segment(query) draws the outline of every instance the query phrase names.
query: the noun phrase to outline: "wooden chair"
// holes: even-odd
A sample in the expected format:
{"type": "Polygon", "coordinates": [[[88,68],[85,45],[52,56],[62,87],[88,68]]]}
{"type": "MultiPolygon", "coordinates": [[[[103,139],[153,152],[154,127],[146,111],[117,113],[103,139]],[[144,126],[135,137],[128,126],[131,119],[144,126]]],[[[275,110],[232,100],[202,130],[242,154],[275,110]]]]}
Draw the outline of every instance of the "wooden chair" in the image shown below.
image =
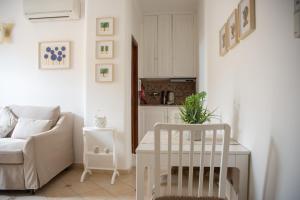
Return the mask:
{"type": "Polygon", "coordinates": [[[154,199],[159,198],[164,199],[161,195],[161,184],[160,180],[161,170],[161,163],[167,164],[167,196],[175,195],[171,193],[172,188],[171,175],[172,177],[171,170],[172,166],[178,166],[178,181],[177,196],[182,196],[182,181],[183,175],[182,170],[183,166],[189,166],[188,181],[188,196],[193,196],[193,173],[194,167],[200,167],[199,172],[199,178],[197,196],[202,198],[203,194],[204,164],[208,154],[209,158],[209,164],[210,168],[209,175],[209,185],[208,196],[212,198],[213,194],[214,169],[215,165],[221,166],[220,167],[219,186],[218,197],[222,199],[225,198],[225,188],[227,173],[227,164],[230,140],[230,126],[226,124],[191,125],[175,124],[156,124],[154,128],[155,159],[154,178],[154,199]],[[167,132],[168,136],[168,143],[167,156],[161,162],[161,132],[167,132]],[[222,148],[216,151],[216,142],[217,134],[221,133],[223,137],[222,142],[222,148]],[[183,136],[186,132],[190,134],[189,145],[183,148],[183,136]],[[177,132],[179,139],[178,145],[172,145],[172,136],[174,132],[177,132]],[[206,143],[205,139],[208,134],[212,135],[211,149],[206,143]],[[201,139],[200,144],[195,145],[194,139],[197,134],[201,134],[201,139]],[[219,161],[214,160],[218,156],[219,161]],[[183,157],[188,157],[188,159],[183,159],[183,157]],[[177,156],[177,160],[173,158],[177,156]]]}

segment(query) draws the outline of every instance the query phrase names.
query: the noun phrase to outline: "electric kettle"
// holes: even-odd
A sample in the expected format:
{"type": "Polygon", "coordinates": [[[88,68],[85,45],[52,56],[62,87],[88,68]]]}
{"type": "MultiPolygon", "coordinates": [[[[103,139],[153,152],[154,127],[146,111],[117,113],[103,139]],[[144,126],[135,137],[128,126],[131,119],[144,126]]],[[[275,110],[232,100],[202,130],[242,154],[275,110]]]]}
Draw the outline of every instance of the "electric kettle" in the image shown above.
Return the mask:
{"type": "Polygon", "coordinates": [[[167,94],[167,104],[170,105],[175,104],[175,95],[173,91],[168,91],[167,94]]]}

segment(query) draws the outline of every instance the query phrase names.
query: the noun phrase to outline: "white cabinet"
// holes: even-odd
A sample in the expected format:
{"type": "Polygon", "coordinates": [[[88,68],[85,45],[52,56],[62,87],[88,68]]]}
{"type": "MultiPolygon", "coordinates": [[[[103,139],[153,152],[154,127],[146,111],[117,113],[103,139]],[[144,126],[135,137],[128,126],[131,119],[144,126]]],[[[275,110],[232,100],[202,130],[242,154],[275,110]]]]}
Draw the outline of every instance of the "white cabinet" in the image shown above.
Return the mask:
{"type": "Polygon", "coordinates": [[[159,15],[158,18],[158,69],[158,77],[172,77],[173,70],[172,61],[172,16],[170,15],[159,15]]]}
{"type": "Polygon", "coordinates": [[[173,18],[173,75],[176,77],[195,77],[196,73],[195,74],[194,59],[194,24],[193,15],[181,14],[179,15],[174,15],[173,18]]]}
{"type": "Polygon", "coordinates": [[[155,77],[157,74],[157,25],[157,21],[158,17],[156,16],[144,16],[143,37],[143,77],[155,77]]]}
{"type": "Polygon", "coordinates": [[[163,107],[153,106],[143,106],[145,107],[141,107],[141,115],[139,119],[140,122],[141,120],[141,131],[139,134],[139,141],[143,138],[147,131],[152,130],[153,130],[153,125],[154,127],[155,123],[166,123],[167,121],[167,109],[163,107]]]}
{"type": "Polygon", "coordinates": [[[183,123],[183,121],[181,120],[179,107],[169,107],[168,110],[168,123],[176,124],[181,123],[183,123]]]}
{"type": "Polygon", "coordinates": [[[142,78],[161,78],[184,77],[196,77],[194,59],[194,42],[195,44],[194,35],[194,16],[191,14],[162,14],[160,15],[150,15],[144,16],[144,26],[143,30],[144,34],[143,53],[143,70],[142,78]]]}
{"type": "Polygon", "coordinates": [[[140,109],[139,122],[139,141],[142,141],[141,140],[147,132],[148,131],[153,130],[154,125],[157,123],[182,123],[182,121],[180,118],[180,112],[179,107],[175,106],[169,107],[171,106],[140,106],[139,109],[140,109]]]}

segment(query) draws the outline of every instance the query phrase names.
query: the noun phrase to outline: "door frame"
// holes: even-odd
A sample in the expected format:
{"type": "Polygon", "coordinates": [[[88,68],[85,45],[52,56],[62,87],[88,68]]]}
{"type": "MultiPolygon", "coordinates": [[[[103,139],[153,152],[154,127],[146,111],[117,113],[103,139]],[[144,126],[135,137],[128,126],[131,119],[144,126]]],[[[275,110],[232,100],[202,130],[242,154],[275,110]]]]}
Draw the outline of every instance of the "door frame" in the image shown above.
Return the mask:
{"type": "Polygon", "coordinates": [[[138,145],[138,118],[139,120],[138,113],[138,44],[134,37],[132,35],[131,56],[131,151],[134,155],[136,153],[136,149],[138,145]]]}

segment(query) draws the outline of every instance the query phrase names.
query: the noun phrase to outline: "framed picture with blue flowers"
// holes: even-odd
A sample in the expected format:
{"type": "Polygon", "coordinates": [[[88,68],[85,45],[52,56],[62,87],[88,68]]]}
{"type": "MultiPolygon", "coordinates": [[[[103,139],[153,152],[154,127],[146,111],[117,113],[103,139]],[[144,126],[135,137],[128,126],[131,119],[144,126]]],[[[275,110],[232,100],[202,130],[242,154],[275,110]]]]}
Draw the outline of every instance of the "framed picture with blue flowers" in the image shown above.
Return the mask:
{"type": "Polygon", "coordinates": [[[70,68],[70,42],[68,41],[52,41],[48,42],[40,42],[39,45],[39,69],[66,69],[70,68]]]}

